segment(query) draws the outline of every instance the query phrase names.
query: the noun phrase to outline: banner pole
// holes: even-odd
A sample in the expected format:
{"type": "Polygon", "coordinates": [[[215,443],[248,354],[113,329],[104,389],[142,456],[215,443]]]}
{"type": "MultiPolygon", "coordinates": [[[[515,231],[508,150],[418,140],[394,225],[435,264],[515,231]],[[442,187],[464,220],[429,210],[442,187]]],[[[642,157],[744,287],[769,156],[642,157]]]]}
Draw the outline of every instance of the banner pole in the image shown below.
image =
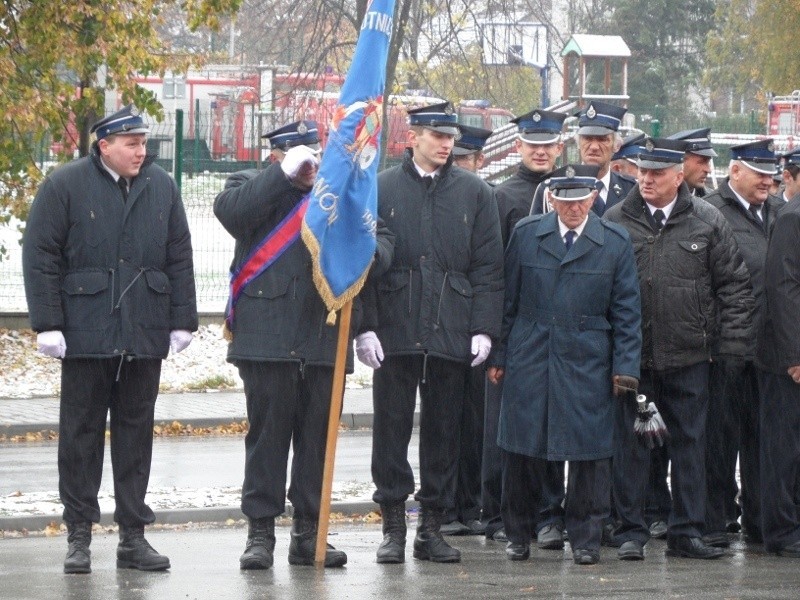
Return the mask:
{"type": "Polygon", "coordinates": [[[339,329],[336,356],[334,366],[324,466],[315,555],[315,565],[323,568],[327,547],[327,537],[329,525],[332,485],[338,430],[341,415],[344,385],[352,306],[352,299],[342,307],[339,316],[339,329]]]}

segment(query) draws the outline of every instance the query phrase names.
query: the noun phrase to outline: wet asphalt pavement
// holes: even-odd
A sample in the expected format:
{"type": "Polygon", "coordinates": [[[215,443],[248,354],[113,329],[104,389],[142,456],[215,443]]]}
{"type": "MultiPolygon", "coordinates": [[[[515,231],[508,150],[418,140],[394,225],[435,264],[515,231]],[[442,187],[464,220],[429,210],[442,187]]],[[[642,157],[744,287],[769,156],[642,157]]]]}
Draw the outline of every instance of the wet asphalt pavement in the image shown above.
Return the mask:
{"type": "Polygon", "coordinates": [[[498,598],[586,598],[797,599],[800,595],[800,560],[768,556],[759,549],[751,550],[736,541],[729,555],[713,562],[664,557],[665,542],[653,541],[648,546],[644,562],[619,562],[613,549],[603,549],[600,564],[588,567],[573,565],[570,552],[533,550],[529,562],[508,562],[500,544],[477,537],[449,538],[462,552],[461,564],[441,565],[412,559],[409,538],[405,565],[378,565],[373,554],[381,538],[379,525],[332,524],[329,541],[348,553],[348,565],[343,569],[319,570],[313,567],[292,567],[287,562],[289,527],[278,527],[275,565],[268,571],[241,572],[237,560],[243,548],[247,530],[242,526],[187,526],[165,531],[149,531],[146,535],[155,548],[171,557],[172,569],[164,573],[148,573],[116,569],[114,554],[117,538],[116,533],[95,533],[92,544],[93,572],[87,575],[63,575],[62,566],[66,544],[65,536],[0,539],[0,597],[18,600],[68,599],[72,600],[257,599],[269,598],[292,599],[448,598],[471,599],[498,598]]]}

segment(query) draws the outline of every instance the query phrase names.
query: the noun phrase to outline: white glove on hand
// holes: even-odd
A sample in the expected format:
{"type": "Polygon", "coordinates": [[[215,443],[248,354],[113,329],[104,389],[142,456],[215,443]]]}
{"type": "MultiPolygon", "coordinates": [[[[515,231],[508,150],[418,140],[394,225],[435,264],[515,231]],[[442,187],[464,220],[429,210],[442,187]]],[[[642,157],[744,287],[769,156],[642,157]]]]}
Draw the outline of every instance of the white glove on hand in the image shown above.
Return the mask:
{"type": "Polygon", "coordinates": [[[471,352],[475,357],[471,364],[471,368],[477,366],[483,363],[487,359],[491,349],[491,340],[489,336],[485,334],[477,334],[472,337],[471,346],[471,352]]]}
{"type": "Polygon", "coordinates": [[[64,358],[66,349],[66,344],[65,339],[61,331],[56,330],[52,331],[40,332],[37,337],[38,352],[46,356],[54,358],[64,358]]]}
{"type": "Polygon", "coordinates": [[[356,336],[356,351],[359,361],[368,366],[374,369],[379,369],[384,356],[381,344],[376,334],[372,331],[368,331],[356,336]]]}
{"type": "Polygon", "coordinates": [[[289,179],[294,179],[298,174],[305,163],[311,163],[315,165],[319,165],[319,158],[316,153],[306,146],[296,146],[288,150],[280,164],[282,170],[289,179]]]}
{"type": "Polygon", "coordinates": [[[186,330],[174,330],[170,332],[170,348],[172,352],[176,354],[179,353],[189,346],[193,338],[193,333],[186,330]]]}

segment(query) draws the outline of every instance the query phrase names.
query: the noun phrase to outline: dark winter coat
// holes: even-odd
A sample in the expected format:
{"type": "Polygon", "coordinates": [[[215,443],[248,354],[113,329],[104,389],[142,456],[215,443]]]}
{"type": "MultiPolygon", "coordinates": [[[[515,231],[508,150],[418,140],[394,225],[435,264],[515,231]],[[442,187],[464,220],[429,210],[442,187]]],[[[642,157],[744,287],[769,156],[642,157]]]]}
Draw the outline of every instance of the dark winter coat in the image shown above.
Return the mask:
{"type": "MultiPolygon", "coordinates": [[[[753,323],[754,331],[759,331],[761,314],[763,314],[764,272],[764,262],[767,250],[768,232],[772,226],[779,209],[786,204],[780,199],[770,195],[762,207],[763,223],[744,208],[729,185],[727,177],[716,190],[706,195],[704,199],[721,212],[731,227],[740,252],[749,272],[753,295],[755,302],[753,323]]],[[[752,337],[750,355],[755,351],[755,336],[752,337]]]]}
{"type": "MultiPolygon", "coordinates": [[[[328,312],[313,282],[311,255],[299,237],[275,262],[245,287],[235,307],[232,331],[233,337],[228,350],[228,361],[246,360],[302,363],[308,365],[332,366],[335,360],[338,327],[325,324],[328,312]]],[[[214,201],[214,213],[225,228],[236,240],[231,272],[238,268],[258,245],[302,199],[307,192],[295,187],[282,171],[277,162],[260,171],[252,170],[235,173],[228,178],[225,188],[214,201]]],[[[375,269],[388,262],[391,251],[391,242],[379,228],[375,269]]],[[[351,319],[351,331],[358,331],[361,315],[361,302],[356,298],[351,319]]],[[[347,370],[352,371],[352,348],[348,346],[347,370]]]]}
{"type": "Polygon", "coordinates": [[[495,187],[495,196],[498,208],[503,246],[507,247],[512,232],[518,221],[530,214],[534,196],[539,183],[547,177],[549,173],[534,172],[521,163],[516,174],[495,187]]]}
{"type": "Polygon", "coordinates": [[[104,169],[96,150],[90,155],[57,168],[41,185],[32,204],[23,244],[23,269],[31,326],[36,331],[62,330],[66,343],[66,358],[131,356],[139,358],[165,358],[169,350],[169,332],[176,329],[194,331],[198,325],[190,232],[179,192],[172,178],[148,157],[137,176],[132,180],[127,203],[110,173],[104,169]]]}
{"type": "Polygon", "coordinates": [[[463,169],[452,168],[452,155],[429,188],[415,169],[410,148],[402,164],[379,173],[378,182],[379,215],[396,238],[391,268],[374,281],[373,324],[386,356],[429,352],[433,356],[465,362],[471,358],[471,336],[482,332],[496,339],[500,331],[503,292],[502,247],[497,211],[492,188],[475,175],[463,169]]]}
{"type": "Polygon", "coordinates": [[[605,213],[604,218],[624,226],[630,234],[637,261],[642,299],[642,328],[643,332],[642,369],[664,370],[689,366],[709,360],[716,340],[718,356],[744,359],[752,333],[752,316],[754,305],[748,273],[729,225],[717,209],[704,200],[692,197],[685,183],[680,186],[676,203],[660,234],[648,218],[647,208],[637,185],[625,200],[605,213]]]}
{"type": "Polygon", "coordinates": [[[603,221],[591,212],[583,232],[568,252],[560,234],[557,213],[528,217],[519,223],[513,233],[505,257],[505,307],[501,340],[492,353],[488,364],[505,368],[503,395],[498,436],[498,445],[511,452],[551,460],[592,460],[610,457],[613,452],[614,408],[612,393],[612,375],[627,375],[638,379],[641,347],[639,286],[634,255],[627,232],[621,226],[603,221]]]}
{"type": "Polygon", "coordinates": [[[796,197],[781,208],[774,222],[766,255],[764,272],[765,306],[761,329],[759,333],[756,357],[756,365],[775,374],[786,375],[789,367],[800,365],[800,246],[800,198],[796,197]]]}

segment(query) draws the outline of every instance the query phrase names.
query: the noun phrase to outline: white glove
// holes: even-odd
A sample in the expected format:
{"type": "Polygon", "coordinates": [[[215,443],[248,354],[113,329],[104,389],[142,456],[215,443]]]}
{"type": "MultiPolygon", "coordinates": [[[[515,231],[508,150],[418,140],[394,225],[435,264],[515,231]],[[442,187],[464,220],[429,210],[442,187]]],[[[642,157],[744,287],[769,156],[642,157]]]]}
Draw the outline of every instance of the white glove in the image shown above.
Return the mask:
{"type": "Polygon", "coordinates": [[[46,356],[54,358],[64,358],[66,349],[66,343],[62,332],[57,330],[38,333],[37,338],[38,352],[46,356]]]}
{"type": "Polygon", "coordinates": [[[189,346],[193,338],[193,333],[186,330],[174,330],[170,332],[170,348],[172,352],[176,354],[179,353],[189,346]]]}
{"type": "Polygon", "coordinates": [[[381,344],[376,334],[372,331],[368,331],[356,336],[356,351],[359,361],[368,366],[374,369],[379,369],[384,356],[381,344]]]}
{"type": "Polygon", "coordinates": [[[319,157],[315,152],[306,146],[301,145],[293,147],[287,151],[283,159],[280,164],[282,170],[289,179],[294,179],[300,171],[303,165],[310,162],[314,165],[319,165],[319,157]]]}
{"type": "Polygon", "coordinates": [[[471,363],[471,367],[477,366],[483,363],[487,359],[491,349],[491,340],[489,336],[485,334],[477,334],[472,337],[471,346],[471,352],[475,357],[471,363]]]}

